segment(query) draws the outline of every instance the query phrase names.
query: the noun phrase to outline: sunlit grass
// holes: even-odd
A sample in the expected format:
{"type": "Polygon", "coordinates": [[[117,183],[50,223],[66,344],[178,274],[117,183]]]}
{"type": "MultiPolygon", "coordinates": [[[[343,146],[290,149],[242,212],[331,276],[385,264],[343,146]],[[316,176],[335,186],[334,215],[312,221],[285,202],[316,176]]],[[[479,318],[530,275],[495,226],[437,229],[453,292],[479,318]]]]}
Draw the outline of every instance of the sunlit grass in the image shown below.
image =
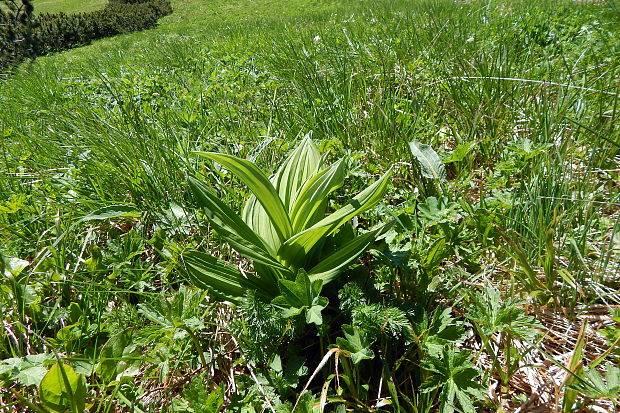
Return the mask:
{"type": "Polygon", "coordinates": [[[62,12],[66,13],[89,12],[103,8],[107,2],[107,0],[34,0],[33,4],[35,7],[35,12],[40,13],[55,13],[62,12]]]}

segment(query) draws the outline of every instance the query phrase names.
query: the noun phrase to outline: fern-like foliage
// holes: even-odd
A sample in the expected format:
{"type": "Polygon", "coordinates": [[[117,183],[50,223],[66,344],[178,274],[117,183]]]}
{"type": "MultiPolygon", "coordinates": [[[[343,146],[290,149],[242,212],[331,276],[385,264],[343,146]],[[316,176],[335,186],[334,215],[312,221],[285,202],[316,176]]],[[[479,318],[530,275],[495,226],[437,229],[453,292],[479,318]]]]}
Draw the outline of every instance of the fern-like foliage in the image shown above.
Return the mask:
{"type": "Polygon", "coordinates": [[[266,365],[271,362],[281,345],[296,336],[299,329],[292,319],[287,319],[283,317],[281,312],[277,307],[258,298],[253,290],[249,290],[246,295],[240,302],[237,309],[239,316],[230,326],[233,334],[237,337],[247,359],[251,360],[259,365],[266,365]]]}

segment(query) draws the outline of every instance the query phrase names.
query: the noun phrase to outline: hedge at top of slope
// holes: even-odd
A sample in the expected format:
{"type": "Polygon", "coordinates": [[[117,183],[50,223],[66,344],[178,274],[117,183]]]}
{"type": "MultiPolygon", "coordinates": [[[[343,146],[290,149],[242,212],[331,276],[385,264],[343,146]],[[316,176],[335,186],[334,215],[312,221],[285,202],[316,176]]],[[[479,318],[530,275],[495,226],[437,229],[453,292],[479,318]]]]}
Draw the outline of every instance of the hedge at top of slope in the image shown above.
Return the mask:
{"type": "Polygon", "coordinates": [[[35,41],[35,56],[71,48],[87,44],[93,40],[125,33],[142,30],[153,27],[158,19],[173,12],[169,0],[152,0],[140,2],[133,0],[123,0],[127,3],[116,0],[111,2],[103,9],[87,13],[67,14],[63,13],[51,14],[46,14],[39,17],[39,25],[36,30],[38,37],[35,41]]]}
{"type": "Polygon", "coordinates": [[[172,12],[172,7],[169,0],[110,0],[103,9],[90,12],[70,14],[60,13],[37,15],[33,13],[29,0],[0,0],[0,5],[5,5],[0,11],[0,72],[6,72],[13,66],[28,57],[34,57],[85,45],[96,39],[152,28],[160,18],[172,12]]]}

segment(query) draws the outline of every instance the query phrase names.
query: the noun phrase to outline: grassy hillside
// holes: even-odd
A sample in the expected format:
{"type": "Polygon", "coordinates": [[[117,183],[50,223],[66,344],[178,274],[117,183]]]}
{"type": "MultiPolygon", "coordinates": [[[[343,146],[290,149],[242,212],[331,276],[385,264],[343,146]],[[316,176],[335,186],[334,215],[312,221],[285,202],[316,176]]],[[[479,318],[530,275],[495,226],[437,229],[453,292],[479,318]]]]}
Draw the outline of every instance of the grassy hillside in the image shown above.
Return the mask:
{"type": "Polygon", "coordinates": [[[107,2],[107,0],[35,0],[33,4],[37,13],[52,13],[63,12],[68,13],[87,12],[103,8],[107,2]]]}
{"type": "MultiPolygon", "coordinates": [[[[0,250],[5,259],[0,294],[4,330],[0,337],[0,405],[27,410],[40,392],[38,386],[57,355],[85,377],[88,411],[218,411],[291,411],[327,405],[327,411],[451,411],[512,411],[537,407],[568,411],[594,404],[613,412],[620,400],[617,386],[620,288],[620,125],[618,118],[620,83],[620,20],[612,2],[531,1],[423,1],[179,0],[155,29],[96,41],[92,45],[27,62],[0,86],[0,250]],[[324,205],[333,212],[393,167],[390,184],[380,203],[324,242],[324,248],[339,252],[345,239],[391,223],[370,249],[320,292],[330,303],[320,310],[322,325],[285,311],[248,289],[247,296],[232,306],[214,292],[196,288],[182,263],[189,249],[210,253],[249,275],[262,272],[218,227],[213,215],[198,208],[187,177],[196,176],[238,213],[251,193],[228,169],[196,155],[196,151],[220,152],[251,160],[270,176],[308,133],[329,165],[344,157],[349,176],[324,205]],[[203,410],[207,396],[218,408],[203,410]]],[[[38,11],[83,11],[97,2],[43,2],[35,2],[38,11]]]]}

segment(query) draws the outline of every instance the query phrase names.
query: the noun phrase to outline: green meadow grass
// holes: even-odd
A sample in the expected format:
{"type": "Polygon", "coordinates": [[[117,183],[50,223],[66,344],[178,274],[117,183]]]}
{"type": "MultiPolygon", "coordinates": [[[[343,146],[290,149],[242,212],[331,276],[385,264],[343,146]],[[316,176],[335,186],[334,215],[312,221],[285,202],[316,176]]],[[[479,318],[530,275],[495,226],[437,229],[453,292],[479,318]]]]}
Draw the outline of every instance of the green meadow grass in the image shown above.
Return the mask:
{"type": "MultiPolygon", "coordinates": [[[[402,212],[415,215],[432,195],[462,209],[445,219],[451,229],[419,225],[401,237],[420,265],[441,237],[457,252],[434,270],[433,277],[445,284],[455,268],[463,271],[462,284],[475,289],[488,282],[506,295],[523,297],[533,308],[576,308],[586,311],[592,305],[619,305],[619,157],[620,27],[613,3],[554,0],[453,2],[448,0],[394,1],[174,0],[174,11],[151,30],[99,40],[87,46],[24,63],[14,75],[0,83],[0,253],[32,262],[30,294],[40,312],[12,311],[13,320],[36,319],[37,334],[28,345],[40,351],[62,326],[58,311],[78,302],[91,326],[107,317],[125,317],[138,328],[143,326],[134,306],[160,293],[170,297],[180,284],[173,257],[186,246],[205,246],[217,255],[234,256],[218,239],[201,235],[188,193],[187,174],[209,177],[227,201],[239,208],[246,196],[243,188],[193,155],[194,151],[218,151],[255,159],[260,166],[272,172],[298,140],[310,131],[329,158],[352,157],[353,192],[395,165],[393,184],[381,206],[362,221],[367,228],[402,212]],[[431,145],[444,161],[450,179],[441,188],[419,177],[408,144],[413,140],[431,145]],[[140,219],[128,219],[122,223],[79,221],[95,209],[116,204],[129,205],[141,213],[140,219]],[[166,251],[156,260],[153,244],[166,251]]],[[[87,11],[101,6],[104,2],[44,1],[35,1],[36,11],[87,11]]],[[[94,357],[84,349],[102,344],[87,338],[54,342],[60,351],[94,357]]],[[[422,296],[421,280],[400,269],[398,287],[406,298],[422,296]]],[[[27,345],[0,341],[0,358],[19,357],[27,345]]],[[[183,372],[197,367],[188,350],[169,364],[183,372]]],[[[139,387],[157,381],[154,369],[139,387]]],[[[445,298],[456,309],[461,305],[459,297],[445,298]]],[[[104,397],[107,408],[125,403],[104,397]]],[[[349,196],[340,192],[336,204],[349,196]]]]}
{"type": "Polygon", "coordinates": [[[33,4],[37,13],[55,13],[62,12],[67,13],[88,12],[103,8],[107,2],[107,0],[35,0],[33,4]]]}

